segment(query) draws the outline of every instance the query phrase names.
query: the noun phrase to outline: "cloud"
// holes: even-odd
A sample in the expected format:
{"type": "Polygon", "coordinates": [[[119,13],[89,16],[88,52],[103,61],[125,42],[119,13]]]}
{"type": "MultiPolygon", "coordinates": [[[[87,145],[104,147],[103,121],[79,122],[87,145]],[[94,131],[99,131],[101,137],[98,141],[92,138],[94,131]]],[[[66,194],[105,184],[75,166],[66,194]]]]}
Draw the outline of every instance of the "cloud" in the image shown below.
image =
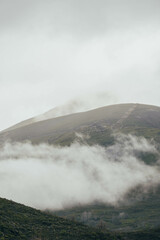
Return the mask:
{"type": "Polygon", "coordinates": [[[159,75],[160,50],[159,9],[160,2],[156,0],[129,1],[125,0],[120,1],[116,0],[90,0],[86,1],[70,0],[53,1],[49,0],[44,1],[38,0],[31,1],[11,0],[0,0],[0,63],[1,67],[0,74],[0,108],[2,112],[1,116],[0,129],[8,128],[7,127],[61,105],[65,102],[69,102],[81,94],[88,95],[91,91],[96,92],[106,92],[116,97],[120,103],[129,102],[136,102],[156,105],[160,105],[160,99],[159,90],[160,86],[159,75]]]}
{"type": "Polygon", "coordinates": [[[88,204],[96,201],[108,204],[116,205],[123,200],[128,192],[138,186],[141,186],[144,191],[157,186],[160,181],[160,172],[158,163],[153,166],[147,165],[142,161],[136,158],[135,152],[140,151],[157,153],[156,148],[150,144],[146,139],[130,136],[119,136],[115,145],[107,148],[101,147],[97,145],[90,146],[76,142],[69,147],[51,146],[45,144],[35,145],[28,143],[6,143],[0,151],[0,196],[34,207],[41,209],[62,209],[69,206],[74,206],[80,204],[88,204]]]}
{"type": "Polygon", "coordinates": [[[1,0],[0,5],[0,24],[1,30],[7,30],[12,28],[16,30],[33,34],[38,32],[48,34],[50,37],[59,35],[57,36],[71,35],[81,40],[93,38],[94,36],[103,35],[114,30],[120,30],[139,25],[159,23],[159,11],[158,11],[160,4],[158,0],[152,0],[131,1],[123,0],[120,2],[117,0],[99,0],[98,2],[95,0],[88,0],[87,2],[84,0],[79,1],[75,0],[71,0],[65,1],[66,0],[57,1],[45,0],[47,1],[37,0],[32,1],[30,0],[26,1],[15,0],[14,3],[10,0],[1,0]]]}

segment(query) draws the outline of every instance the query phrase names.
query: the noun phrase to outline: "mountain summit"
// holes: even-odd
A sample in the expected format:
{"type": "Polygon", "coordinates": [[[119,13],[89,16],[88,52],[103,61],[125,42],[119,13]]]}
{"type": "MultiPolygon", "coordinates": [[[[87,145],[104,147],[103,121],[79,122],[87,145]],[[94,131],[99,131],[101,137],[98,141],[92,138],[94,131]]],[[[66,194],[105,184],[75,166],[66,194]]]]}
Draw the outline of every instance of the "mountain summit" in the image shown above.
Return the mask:
{"type": "Polygon", "coordinates": [[[104,145],[110,144],[112,141],[111,135],[113,131],[125,133],[129,133],[146,137],[147,138],[153,138],[159,142],[160,140],[160,107],[150,105],[138,104],[119,104],[117,105],[113,105],[100,108],[85,112],[77,113],[65,116],[58,117],[40,121],[36,121],[32,119],[27,120],[1,132],[0,135],[0,142],[2,143],[9,139],[13,141],[20,141],[28,140],[34,143],[47,142],[45,143],[54,144],[67,145],[74,141],[76,137],[76,133],[80,133],[84,134],[88,136],[88,143],[94,143],[104,145]]]}

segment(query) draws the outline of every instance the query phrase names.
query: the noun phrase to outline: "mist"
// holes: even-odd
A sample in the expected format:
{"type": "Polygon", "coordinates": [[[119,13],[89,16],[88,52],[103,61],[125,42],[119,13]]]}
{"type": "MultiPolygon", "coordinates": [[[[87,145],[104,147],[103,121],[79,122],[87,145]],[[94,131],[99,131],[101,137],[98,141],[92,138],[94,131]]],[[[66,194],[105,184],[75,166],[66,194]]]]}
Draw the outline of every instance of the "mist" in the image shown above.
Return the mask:
{"type": "Polygon", "coordinates": [[[117,102],[117,101],[116,97],[106,92],[95,92],[91,94],[77,96],[77,97],[69,101],[62,105],[56,107],[48,111],[43,114],[37,116],[33,118],[33,121],[40,121],[44,120],[61,116],[63,116],[75,113],[80,112],[91,110],[96,108],[106,106],[117,102]]]}
{"type": "MultiPolygon", "coordinates": [[[[32,1],[28,0],[0,0],[0,63],[1,67],[0,74],[0,107],[1,111],[0,130],[4,129],[16,123],[40,114],[71,101],[80,95],[89,95],[84,107],[87,108],[90,94],[99,92],[103,92],[116,97],[116,103],[142,103],[160,106],[160,83],[159,79],[160,75],[159,67],[160,61],[160,17],[159,12],[160,2],[157,0],[132,0],[128,1],[124,0],[94,0],[82,1],[70,0],[66,1],[48,0],[44,1],[40,0],[36,0],[32,1]]],[[[91,108],[97,108],[96,102],[97,97],[93,101],[91,108]]],[[[115,104],[115,99],[109,101],[110,104],[115,104]]],[[[105,100],[101,105],[105,104],[105,100]]]]}
{"type": "Polygon", "coordinates": [[[153,165],[147,165],[136,157],[136,151],[147,152],[158,154],[156,147],[145,139],[129,135],[121,135],[117,136],[115,144],[109,147],[102,147],[98,145],[90,146],[84,143],[85,138],[78,134],[77,135],[82,141],[78,140],[68,147],[52,146],[46,144],[34,145],[28,142],[24,143],[5,143],[0,152],[0,196],[21,203],[40,209],[50,209],[54,210],[69,207],[97,202],[109,204],[115,206],[121,202],[125,201],[126,194],[136,187],[140,186],[143,192],[156,188],[160,182],[160,166],[158,161],[153,165]]]}

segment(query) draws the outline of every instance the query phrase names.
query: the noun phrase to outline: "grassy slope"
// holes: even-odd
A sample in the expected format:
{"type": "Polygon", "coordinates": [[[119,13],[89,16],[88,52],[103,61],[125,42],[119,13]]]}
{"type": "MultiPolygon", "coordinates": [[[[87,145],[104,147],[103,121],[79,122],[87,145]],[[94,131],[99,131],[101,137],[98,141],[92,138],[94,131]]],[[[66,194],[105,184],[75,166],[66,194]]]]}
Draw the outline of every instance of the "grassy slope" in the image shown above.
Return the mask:
{"type": "Polygon", "coordinates": [[[67,220],[63,218],[58,217],[43,213],[42,212],[26,206],[4,199],[0,198],[0,240],[28,240],[45,239],[49,240],[53,239],[62,240],[90,240],[88,239],[97,240],[103,240],[120,239],[117,237],[114,234],[101,232],[94,229],[86,226],[82,224],[67,220]]]}
{"type": "Polygon", "coordinates": [[[3,240],[54,240],[102,240],[152,240],[156,240],[160,239],[160,228],[152,229],[148,228],[144,230],[137,231],[124,233],[112,232],[112,233],[104,229],[102,225],[99,225],[100,230],[93,229],[82,224],[62,218],[50,215],[26,206],[4,199],[0,198],[0,239],[3,240]]]}
{"type": "Polygon", "coordinates": [[[124,240],[160,240],[160,228],[156,228],[154,229],[146,228],[148,229],[144,229],[139,231],[131,232],[123,234],[122,233],[122,238],[124,238],[124,240]]]}

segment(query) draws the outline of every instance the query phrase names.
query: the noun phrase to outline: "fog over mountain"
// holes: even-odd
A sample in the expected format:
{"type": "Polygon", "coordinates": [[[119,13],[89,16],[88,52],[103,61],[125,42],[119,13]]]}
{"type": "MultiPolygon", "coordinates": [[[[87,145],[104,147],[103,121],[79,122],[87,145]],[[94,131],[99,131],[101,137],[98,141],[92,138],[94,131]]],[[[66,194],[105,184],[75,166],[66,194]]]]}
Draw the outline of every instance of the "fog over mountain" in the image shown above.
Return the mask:
{"type": "Polygon", "coordinates": [[[128,200],[126,198],[127,193],[137,187],[141,187],[141,193],[145,193],[150,190],[155,190],[160,181],[160,164],[159,160],[153,165],[148,165],[136,157],[136,152],[153,153],[157,153],[156,147],[143,138],[139,138],[131,136],[117,135],[115,144],[107,148],[96,145],[90,146],[84,143],[74,142],[70,147],[50,146],[46,144],[42,144],[34,146],[29,143],[6,143],[0,151],[0,196],[34,207],[42,209],[61,209],[68,207],[92,203],[96,202],[109,204],[115,206],[128,200]]]}
{"type": "Polygon", "coordinates": [[[1,150],[0,155],[0,192],[1,196],[34,207],[43,209],[48,208],[54,210],[78,205],[89,204],[96,202],[108,204],[116,206],[127,201],[127,194],[139,186],[142,194],[156,189],[160,182],[160,156],[159,152],[160,114],[160,108],[155,106],[138,104],[118,104],[95,109],[94,110],[58,117],[54,117],[54,110],[47,114],[42,115],[40,119],[30,119],[16,125],[0,133],[1,150]],[[53,118],[47,119],[52,116],[53,118]]]}

